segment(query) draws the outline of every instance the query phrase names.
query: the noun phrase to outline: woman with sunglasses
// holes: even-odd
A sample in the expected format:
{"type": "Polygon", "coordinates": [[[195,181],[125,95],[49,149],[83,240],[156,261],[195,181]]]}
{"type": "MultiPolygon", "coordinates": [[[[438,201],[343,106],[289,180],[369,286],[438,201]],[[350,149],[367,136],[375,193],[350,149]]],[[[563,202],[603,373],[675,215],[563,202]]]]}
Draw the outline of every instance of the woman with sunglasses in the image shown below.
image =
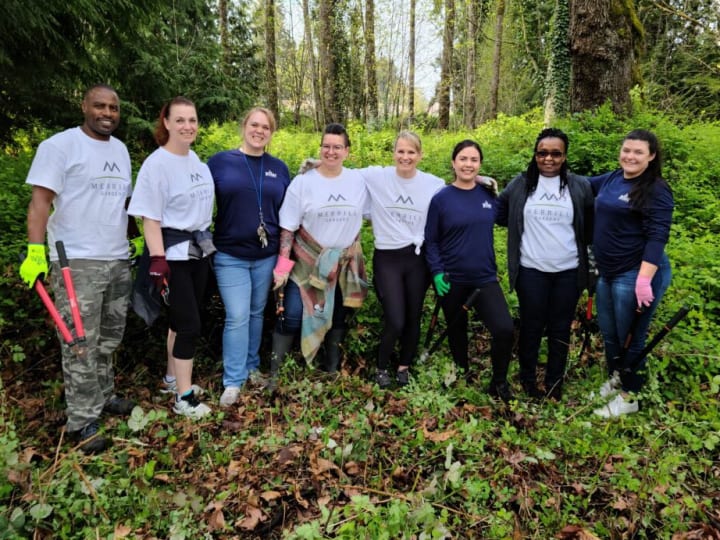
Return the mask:
{"type": "Polygon", "coordinates": [[[499,195],[497,224],[508,227],[507,255],[510,290],[515,290],[518,296],[520,323],[519,347],[520,381],[526,394],[531,398],[540,398],[544,395],[560,400],[567,359],[571,325],[580,293],[588,284],[588,259],[587,246],[591,239],[593,207],[593,194],[587,179],[569,172],[566,158],[569,145],[568,136],[559,129],[547,128],[538,135],[527,170],[515,177],[499,195]],[[546,367],[544,381],[545,391],[541,392],[537,385],[537,368],[539,351],[542,338],[546,333],[548,338],[546,367]]]}

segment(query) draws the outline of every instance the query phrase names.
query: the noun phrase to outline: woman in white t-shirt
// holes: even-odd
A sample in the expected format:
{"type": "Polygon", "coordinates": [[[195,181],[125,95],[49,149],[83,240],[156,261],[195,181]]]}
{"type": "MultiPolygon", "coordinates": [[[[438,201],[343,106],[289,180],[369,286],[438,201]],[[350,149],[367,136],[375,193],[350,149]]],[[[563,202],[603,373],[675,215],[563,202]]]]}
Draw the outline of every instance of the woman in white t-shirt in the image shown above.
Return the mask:
{"type": "Polygon", "coordinates": [[[193,359],[195,352],[195,342],[201,331],[200,307],[210,269],[210,256],[215,250],[209,228],[211,223],[214,200],[214,184],[209,169],[190,148],[197,135],[198,121],[195,105],[185,97],[175,97],[162,108],[156,129],[155,138],[160,147],[147,158],[140,169],[128,213],[143,218],[145,242],[150,254],[149,274],[157,290],[163,294],[168,304],[168,317],[171,332],[168,341],[169,363],[176,376],[176,392],[173,410],[178,414],[195,419],[210,413],[210,408],[198,400],[192,380],[193,359]]]}
{"type": "Polygon", "coordinates": [[[350,141],[344,126],[334,123],[326,126],[321,141],[319,166],[297,176],[289,185],[279,215],[281,231],[278,261],[273,272],[276,290],[284,291],[284,311],[276,326],[273,336],[273,351],[271,357],[271,373],[274,381],[280,364],[291,347],[295,335],[300,331],[302,354],[310,364],[323,343],[325,355],[323,368],[332,374],[340,367],[340,345],[347,331],[347,319],[351,309],[360,307],[367,293],[363,257],[359,236],[368,198],[364,177],[357,171],[345,168],[343,162],[349,153],[350,141]]]}
{"type": "Polygon", "coordinates": [[[384,322],[378,350],[376,380],[381,389],[391,386],[391,378],[388,371],[396,342],[400,342],[396,379],[400,387],[408,384],[410,366],[417,351],[424,298],[431,279],[423,253],[424,231],[428,208],[433,195],[446,184],[443,180],[435,176],[418,170],[417,165],[422,157],[421,141],[417,135],[408,131],[403,131],[395,139],[393,157],[396,165],[387,167],[373,166],[359,170],[365,179],[370,197],[370,215],[374,235],[373,280],[378,298],[383,308],[384,322]]]}
{"type": "Polygon", "coordinates": [[[519,347],[520,381],[527,395],[532,398],[549,397],[561,399],[571,326],[580,292],[588,285],[588,260],[587,245],[592,237],[593,195],[587,178],[569,173],[566,159],[569,143],[567,135],[559,129],[547,128],[538,135],[527,171],[514,178],[499,196],[497,223],[508,227],[507,253],[510,288],[516,290],[519,303],[520,325],[519,347]],[[547,360],[544,382],[545,393],[537,388],[536,373],[541,340],[544,334],[548,335],[547,360]]]}

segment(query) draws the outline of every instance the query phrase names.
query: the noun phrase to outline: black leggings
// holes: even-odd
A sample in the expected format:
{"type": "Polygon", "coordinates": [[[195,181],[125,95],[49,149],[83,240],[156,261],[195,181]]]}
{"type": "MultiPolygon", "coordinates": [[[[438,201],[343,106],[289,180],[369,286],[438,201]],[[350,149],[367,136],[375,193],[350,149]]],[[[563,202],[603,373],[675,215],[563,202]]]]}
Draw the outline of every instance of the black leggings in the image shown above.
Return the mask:
{"type": "Polygon", "coordinates": [[[392,352],[399,338],[400,345],[399,365],[410,366],[417,351],[424,298],[430,282],[430,277],[423,255],[415,255],[415,245],[395,250],[375,250],[373,262],[375,288],[384,313],[383,328],[379,346],[377,365],[378,369],[388,369],[392,352]]]}
{"type": "Polygon", "coordinates": [[[185,360],[194,358],[196,338],[201,334],[202,326],[200,312],[200,307],[203,300],[210,268],[210,261],[208,257],[201,259],[196,259],[185,261],[167,261],[170,268],[169,291],[170,306],[168,311],[170,329],[176,332],[176,336],[172,354],[177,359],[185,360]]]}
{"type": "MultiPolygon", "coordinates": [[[[475,318],[481,320],[490,332],[492,340],[491,351],[491,358],[493,371],[492,380],[493,384],[505,382],[512,353],[513,335],[513,322],[503,293],[497,281],[477,287],[479,293],[471,307],[475,318]]],[[[452,283],[449,292],[441,298],[441,304],[448,327],[448,340],[451,353],[456,364],[467,371],[468,367],[468,312],[461,308],[476,288],[471,286],[465,286],[452,283]]]]}

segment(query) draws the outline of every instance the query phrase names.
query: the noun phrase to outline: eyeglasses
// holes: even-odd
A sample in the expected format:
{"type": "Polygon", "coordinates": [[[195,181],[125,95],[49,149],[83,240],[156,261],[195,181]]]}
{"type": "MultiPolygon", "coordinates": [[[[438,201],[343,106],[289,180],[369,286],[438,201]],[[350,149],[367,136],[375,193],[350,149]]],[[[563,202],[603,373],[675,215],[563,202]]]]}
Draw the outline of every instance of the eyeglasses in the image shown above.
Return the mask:
{"type": "Polygon", "coordinates": [[[554,159],[558,159],[562,157],[563,157],[564,153],[559,151],[548,151],[543,150],[535,152],[535,157],[543,159],[549,156],[553,158],[554,159]]]}
{"type": "Polygon", "coordinates": [[[337,152],[341,151],[347,147],[343,145],[328,145],[324,144],[320,146],[323,151],[332,151],[330,150],[337,152]]]}

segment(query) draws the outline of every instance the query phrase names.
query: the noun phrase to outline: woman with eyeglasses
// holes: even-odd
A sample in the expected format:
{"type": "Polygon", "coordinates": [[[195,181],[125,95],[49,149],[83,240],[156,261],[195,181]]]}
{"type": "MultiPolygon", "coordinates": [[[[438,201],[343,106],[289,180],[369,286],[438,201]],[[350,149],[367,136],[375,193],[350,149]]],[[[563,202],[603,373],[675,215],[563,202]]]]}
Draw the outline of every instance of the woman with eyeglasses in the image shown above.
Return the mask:
{"type": "Polygon", "coordinates": [[[320,348],[324,343],[324,370],[330,373],[338,372],[341,361],[341,344],[347,332],[347,321],[352,309],[360,307],[367,293],[367,286],[363,255],[359,237],[364,215],[368,213],[368,197],[365,180],[357,170],[347,169],[342,165],[349,153],[350,143],[347,131],[341,124],[331,123],[324,130],[321,141],[319,166],[299,175],[290,183],[279,213],[279,221],[281,229],[278,259],[273,272],[275,289],[284,293],[284,316],[278,320],[274,334],[271,361],[271,376],[274,384],[281,363],[291,347],[295,335],[300,331],[302,355],[311,364],[320,348]]]}
{"type": "Polygon", "coordinates": [[[527,170],[514,178],[499,195],[497,224],[508,227],[507,244],[507,258],[510,289],[517,292],[520,323],[519,346],[520,382],[526,394],[531,398],[540,398],[544,395],[559,400],[562,396],[562,389],[566,366],[571,325],[580,293],[588,285],[588,259],[587,246],[591,239],[594,198],[587,178],[569,172],[567,163],[568,137],[562,130],[547,127],[538,135],[527,170]],[[544,393],[537,386],[537,366],[541,340],[547,334],[547,362],[544,380],[544,393]]]}

